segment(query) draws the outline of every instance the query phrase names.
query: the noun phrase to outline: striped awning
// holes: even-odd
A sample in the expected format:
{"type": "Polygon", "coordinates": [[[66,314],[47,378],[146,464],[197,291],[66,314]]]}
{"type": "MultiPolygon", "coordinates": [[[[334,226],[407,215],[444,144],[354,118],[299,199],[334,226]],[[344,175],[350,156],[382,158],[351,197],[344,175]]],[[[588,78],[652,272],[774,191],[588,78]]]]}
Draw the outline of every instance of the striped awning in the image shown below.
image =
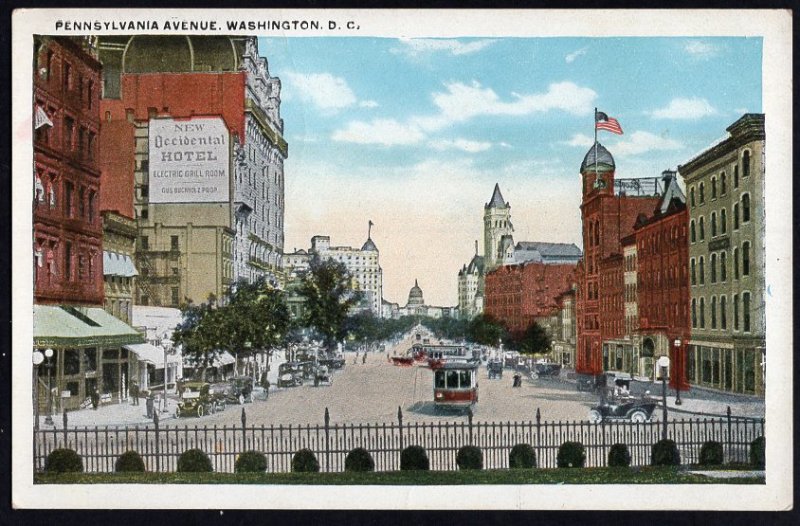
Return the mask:
{"type": "Polygon", "coordinates": [[[115,317],[98,307],[34,305],[33,316],[33,338],[35,347],[112,347],[144,342],[144,338],[139,332],[115,317]]]}

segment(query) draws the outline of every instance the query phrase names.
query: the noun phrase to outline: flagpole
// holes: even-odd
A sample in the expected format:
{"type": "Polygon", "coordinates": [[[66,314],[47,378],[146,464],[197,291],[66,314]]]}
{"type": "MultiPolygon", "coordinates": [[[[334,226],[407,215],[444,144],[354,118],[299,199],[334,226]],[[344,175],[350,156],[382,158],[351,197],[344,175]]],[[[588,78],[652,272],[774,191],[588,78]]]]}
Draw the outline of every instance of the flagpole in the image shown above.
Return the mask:
{"type": "Polygon", "coordinates": [[[597,144],[598,146],[597,137],[597,109],[595,106],[594,113],[594,138],[595,160],[595,184],[597,187],[598,171],[598,162],[597,155],[598,149],[597,144]]]}

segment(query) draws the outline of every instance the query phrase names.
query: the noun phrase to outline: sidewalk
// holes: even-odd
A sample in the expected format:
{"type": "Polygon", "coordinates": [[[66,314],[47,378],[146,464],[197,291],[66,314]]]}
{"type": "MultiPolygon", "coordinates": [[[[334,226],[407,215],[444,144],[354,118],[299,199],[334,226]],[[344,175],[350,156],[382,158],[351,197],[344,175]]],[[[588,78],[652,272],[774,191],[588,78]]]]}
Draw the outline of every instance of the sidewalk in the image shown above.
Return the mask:
{"type": "MultiPolygon", "coordinates": [[[[139,398],[139,405],[134,405],[127,401],[102,405],[96,409],[88,408],[67,412],[67,424],[69,428],[77,427],[147,425],[153,423],[153,419],[146,416],[146,403],[144,398],[139,398]]],[[[46,415],[40,415],[40,429],[63,429],[63,412],[52,416],[54,425],[45,425],[46,415]]],[[[177,401],[167,397],[167,410],[159,413],[159,421],[162,422],[169,419],[175,419],[175,413],[177,401]]]]}
{"type": "MultiPolygon", "coordinates": [[[[727,407],[730,407],[731,416],[738,417],[763,418],[765,414],[765,401],[762,397],[725,393],[694,387],[689,390],[681,393],[681,405],[675,405],[676,396],[674,390],[668,390],[667,399],[667,406],[670,411],[712,417],[727,417],[727,407]]],[[[661,388],[651,391],[651,395],[660,397],[661,388]]]]}

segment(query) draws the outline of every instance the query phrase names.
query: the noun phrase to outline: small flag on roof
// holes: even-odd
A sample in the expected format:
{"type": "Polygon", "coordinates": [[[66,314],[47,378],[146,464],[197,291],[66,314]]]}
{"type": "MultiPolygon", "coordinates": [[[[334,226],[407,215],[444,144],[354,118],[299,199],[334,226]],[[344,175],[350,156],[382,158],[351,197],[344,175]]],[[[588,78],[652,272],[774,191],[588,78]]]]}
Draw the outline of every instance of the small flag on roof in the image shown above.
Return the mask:
{"type": "Polygon", "coordinates": [[[622,135],[623,131],[619,123],[615,118],[609,117],[606,113],[597,111],[595,114],[596,130],[603,130],[611,132],[617,134],[622,135]]]}

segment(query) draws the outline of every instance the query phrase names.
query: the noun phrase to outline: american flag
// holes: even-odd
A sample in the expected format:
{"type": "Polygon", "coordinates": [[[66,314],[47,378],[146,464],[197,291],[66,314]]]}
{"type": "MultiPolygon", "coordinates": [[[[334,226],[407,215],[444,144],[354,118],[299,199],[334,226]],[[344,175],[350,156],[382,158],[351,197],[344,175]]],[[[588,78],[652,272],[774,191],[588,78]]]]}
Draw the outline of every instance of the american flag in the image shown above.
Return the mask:
{"type": "Polygon", "coordinates": [[[605,130],[617,134],[622,135],[623,131],[619,123],[615,118],[609,117],[606,113],[602,112],[596,112],[596,130],[605,130]]]}

